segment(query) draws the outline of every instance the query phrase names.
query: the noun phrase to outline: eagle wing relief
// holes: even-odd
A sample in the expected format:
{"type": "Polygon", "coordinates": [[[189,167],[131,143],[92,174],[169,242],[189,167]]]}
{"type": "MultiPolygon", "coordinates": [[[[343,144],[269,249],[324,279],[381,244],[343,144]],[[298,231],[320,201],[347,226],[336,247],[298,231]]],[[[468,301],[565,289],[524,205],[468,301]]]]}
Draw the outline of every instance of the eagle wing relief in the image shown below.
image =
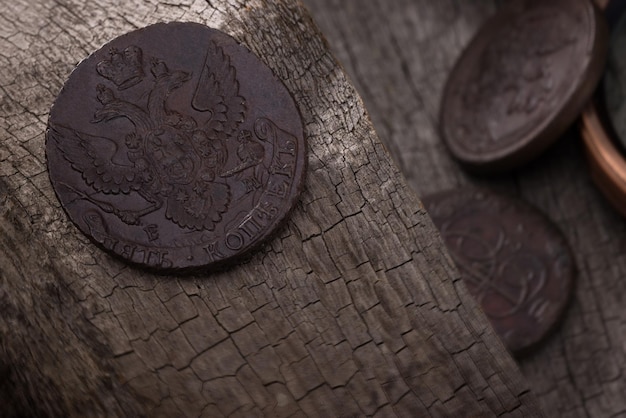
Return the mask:
{"type": "Polygon", "coordinates": [[[120,146],[112,139],[90,135],[59,124],[50,124],[48,130],[48,137],[60,152],[64,159],[68,161],[73,169],[81,173],[83,180],[96,191],[108,194],[116,194],[120,193],[128,194],[132,191],[136,191],[141,187],[142,181],[139,175],[139,170],[134,166],[122,164],[114,161],[120,146]]]}
{"type": "Polygon", "coordinates": [[[211,41],[208,46],[206,58],[192,102],[193,108],[201,112],[210,112],[211,116],[205,125],[207,135],[212,139],[226,140],[236,132],[239,126],[245,120],[245,98],[239,95],[239,83],[237,79],[235,68],[231,65],[230,59],[216,43],[211,41]]]}
{"type": "Polygon", "coordinates": [[[206,57],[191,104],[196,111],[209,114],[206,122],[192,134],[193,147],[201,159],[201,165],[195,181],[184,185],[178,185],[175,191],[168,196],[166,216],[180,226],[196,230],[214,230],[231,203],[231,191],[229,186],[220,176],[228,158],[227,142],[231,139],[245,118],[245,99],[239,95],[239,85],[235,69],[221,47],[211,40],[208,45],[206,57]]]}
{"type": "MultiPolygon", "coordinates": [[[[240,94],[236,71],[221,46],[211,40],[208,44],[205,60],[190,104],[195,110],[207,116],[203,124],[171,125],[169,120],[185,116],[167,108],[167,95],[157,95],[162,112],[171,118],[155,119],[153,114],[122,98],[116,98],[111,89],[98,85],[98,99],[104,106],[95,112],[93,123],[105,122],[118,117],[127,117],[135,126],[135,132],[119,143],[113,139],[86,134],[63,125],[50,125],[49,137],[62,156],[94,191],[109,194],[138,192],[151,206],[137,211],[121,210],[71,185],[65,185],[82,199],[89,201],[105,212],[112,213],[129,225],[138,225],[141,217],[158,209],[166,202],[166,217],[181,227],[193,230],[214,230],[230,206],[232,196],[229,183],[220,176],[228,160],[228,145],[245,119],[245,100],[240,94]],[[151,150],[147,149],[142,138],[164,130],[172,134],[166,140],[180,141],[162,148],[161,160],[188,169],[189,161],[196,159],[197,163],[187,177],[176,178],[159,174],[151,150]],[[186,149],[196,156],[185,159],[177,152],[186,149]],[[157,182],[157,177],[165,182],[157,182]]],[[[150,94],[152,99],[162,78],[158,73],[150,94]]],[[[165,77],[170,73],[163,63],[165,77]]]]}

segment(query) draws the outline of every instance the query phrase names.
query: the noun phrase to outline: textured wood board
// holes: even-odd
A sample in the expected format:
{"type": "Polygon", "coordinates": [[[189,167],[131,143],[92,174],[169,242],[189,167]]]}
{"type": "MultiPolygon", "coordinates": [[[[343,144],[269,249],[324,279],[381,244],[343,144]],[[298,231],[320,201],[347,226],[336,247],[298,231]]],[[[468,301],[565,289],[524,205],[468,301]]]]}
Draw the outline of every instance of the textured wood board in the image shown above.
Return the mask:
{"type": "Polygon", "coordinates": [[[436,416],[540,416],[535,399],[516,367],[463,287],[426,213],[381,144],[360,99],[325,45],[299,1],[228,0],[163,2],[151,1],[19,1],[4,4],[0,16],[0,370],[5,378],[0,386],[0,400],[9,415],[98,416],[418,416],[428,414],[436,416]],[[299,106],[309,144],[309,169],[304,195],[290,219],[274,239],[241,265],[225,271],[184,278],[157,276],[126,266],[96,248],[68,221],[52,191],[45,166],[44,133],[50,104],[74,66],[89,53],[117,35],[154,22],[171,20],[196,21],[224,30],[260,56],[284,82],[299,106]]]}
{"type": "Polygon", "coordinates": [[[521,360],[520,365],[547,416],[578,417],[614,417],[626,414],[624,365],[626,361],[626,314],[624,308],[626,259],[624,254],[626,223],[607,203],[591,182],[576,126],[542,157],[512,174],[493,177],[471,177],[453,161],[440,140],[437,130],[439,100],[447,74],[464,46],[480,25],[497,7],[496,2],[484,0],[435,2],[406,0],[360,2],[356,0],[306,0],[314,17],[363,98],[376,129],[413,189],[422,195],[467,184],[481,185],[520,196],[546,213],[564,232],[574,252],[579,271],[574,298],[563,325],[536,354],[521,360]]]}

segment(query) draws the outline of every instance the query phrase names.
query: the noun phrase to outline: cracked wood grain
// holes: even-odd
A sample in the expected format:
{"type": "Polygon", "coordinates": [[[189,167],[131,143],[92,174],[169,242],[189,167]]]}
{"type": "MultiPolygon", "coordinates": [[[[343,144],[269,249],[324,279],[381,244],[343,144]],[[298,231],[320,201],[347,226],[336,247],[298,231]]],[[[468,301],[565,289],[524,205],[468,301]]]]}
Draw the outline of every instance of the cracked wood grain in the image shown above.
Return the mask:
{"type": "Polygon", "coordinates": [[[623,306],[626,293],[624,256],[626,223],[605,201],[591,183],[575,127],[541,158],[515,173],[491,178],[470,177],[457,166],[445,149],[437,132],[437,118],[440,96],[447,75],[463,47],[482,23],[497,7],[497,2],[485,0],[435,2],[406,0],[360,2],[355,0],[306,0],[316,21],[363,98],[377,131],[414,190],[423,195],[468,184],[482,185],[522,197],[545,212],[563,231],[575,254],[578,272],[575,296],[561,329],[535,354],[521,360],[520,365],[547,416],[574,417],[616,417],[625,415],[626,314],[623,306]]]}
{"type": "Polygon", "coordinates": [[[428,217],[376,135],[360,98],[333,58],[302,4],[296,0],[126,1],[41,0],[34,2],[20,0],[3,5],[0,17],[0,369],[6,379],[0,385],[0,400],[11,416],[77,416],[539,416],[536,402],[517,368],[462,285],[428,217]],[[124,32],[162,20],[196,21],[224,30],[256,53],[286,84],[302,114],[309,145],[309,170],[304,194],[289,221],[261,250],[233,269],[185,278],[157,276],[129,267],[97,249],[69,222],[55,197],[47,176],[44,152],[44,131],[51,102],[74,66],[91,51],[124,32]]]}

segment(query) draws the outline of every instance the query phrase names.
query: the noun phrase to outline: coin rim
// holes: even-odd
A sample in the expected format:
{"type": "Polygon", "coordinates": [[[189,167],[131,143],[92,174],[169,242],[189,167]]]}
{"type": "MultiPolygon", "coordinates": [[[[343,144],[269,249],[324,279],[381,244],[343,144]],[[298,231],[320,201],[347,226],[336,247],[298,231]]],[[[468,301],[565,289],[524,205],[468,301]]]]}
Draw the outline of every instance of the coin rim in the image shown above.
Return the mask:
{"type": "MultiPolygon", "coordinates": [[[[581,126],[580,126],[585,152],[593,182],[609,202],[621,215],[626,216],[626,159],[616,145],[619,141],[609,119],[603,102],[602,89],[598,89],[593,101],[588,104],[583,113],[581,126]]],[[[619,2],[613,0],[604,5],[604,10],[609,11],[619,2]]],[[[626,9],[621,12],[626,14],[626,9]]]]}
{"type": "Polygon", "coordinates": [[[439,112],[439,132],[444,142],[455,159],[461,163],[467,170],[477,172],[500,172],[513,170],[525,164],[540,154],[556,141],[576,119],[593,94],[603,74],[608,51],[608,28],[602,13],[596,5],[588,0],[575,0],[583,3],[587,10],[594,34],[591,40],[587,66],[577,79],[579,86],[571,91],[570,95],[564,99],[551,115],[529,133],[500,150],[477,153],[465,150],[458,146],[458,140],[448,135],[445,125],[446,113],[452,95],[451,91],[466,59],[475,54],[475,45],[492,32],[492,28],[500,26],[502,16],[511,14],[511,9],[507,7],[497,12],[482,26],[463,51],[450,73],[445,85],[439,112]]]}
{"type": "Polygon", "coordinates": [[[550,319],[551,323],[540,333],[526,343],[517,347],[511,347],[498,332],[494,330],[506,348],[517,357],[521,357],[533,351],[550,337],[561,325],[573,298],[578,269],[572,248],[562,231],[555,222],[550,219],[546,214],[533,205],[515,196],[495,192],[482,187],[466,186],[461,188],[443,190],[428,195],[422,198],[423,203],[439,235],[439,238],[448,252],[453,263],[458,272],[468,293],[480,308],[492,327],[492,320],[482,310],[482,306],[470,292],[465,283],[462,271],[457,265],[440,232],[428,209],[428,202],[458,196],[470,196],[472,200],[477,193],[482,193],[492,199],[509,204],[524,214],[524,218],[530,216],[534,217],[534,221],[544,226],[542,230],[556,242],[560,244],[565,251],[565,255],[569,258],[569,271],[564,275],[567,282],[565,288],[564,297],[558,305],[550,319]]]}
{"type": "Polygon", "coordinates": [[[113,37],[80,61],[72,70],[63,83],[48,113],[48,119],[45,134],[45,141],[44,145],[46,162],[48,166],[48,177],[57,198],[70,223],[100,249],[129,265],[157,274],[173,274],[184,275],[210,271],[219,271],[231,266],[245,259],[278,234],[292,214],[304,190],[308,168],[308,143],[301,111],[291,92],[270,66],[258,55],[233,36],[221,30],[201,23],[189,21],[168,21],[166,22],[157,22],[113,37]],[[186,265],[174,262],[172,267],[160,267],[132,260],[123,256],[117,252],[107,248],[89,233],[78,225],[60,197],[60,193],[55,186],[56,181],[51,177],[48,155],[49,135],[49,121],[57,102],[57,98],[62,94],[66,87],[67,82],[82,64],[104,48],[120,38],[134,35],[158,26],[164,27],[177,25],[188,26],[195,26],[202,30],[207,30],[218,33],[228,38],[235,44],[256,58],[260,64],[266,67],[274,81],[280,83],[293,104],[293,109],[299,119],[301,143],[302,149],[302,164],[296,165],[294,172],[293,184],[292,188],[294,192],[285,199],[282,206],[285,210],[279,210],[278,216],[270,222],[264,233],[260,234],[253,242],[239,252],[225,258],[215,261],[207,261],[200,264],[186,265]]]}

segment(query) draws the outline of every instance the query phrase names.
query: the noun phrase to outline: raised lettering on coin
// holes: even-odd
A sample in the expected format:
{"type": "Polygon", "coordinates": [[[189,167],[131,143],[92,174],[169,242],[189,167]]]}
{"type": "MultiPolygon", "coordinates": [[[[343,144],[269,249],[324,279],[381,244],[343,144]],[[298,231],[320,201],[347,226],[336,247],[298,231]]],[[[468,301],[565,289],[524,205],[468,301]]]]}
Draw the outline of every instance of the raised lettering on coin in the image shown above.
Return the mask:
{"type": "Polygon", "coordinates": [[[157,269],[192,269],[218,264],[234,259],[266,239],[292,208],[302,187],[305,170],[306,147],[300,116],[286,88],[256,56],[225,34],[195,23],[171,23],[154,25],[117,38],[82,62],[71,75],[52,108],[49,120],[46,148],[51,179],[58,197],[72,221],[95,242],[128,261],[157,269]]]}

